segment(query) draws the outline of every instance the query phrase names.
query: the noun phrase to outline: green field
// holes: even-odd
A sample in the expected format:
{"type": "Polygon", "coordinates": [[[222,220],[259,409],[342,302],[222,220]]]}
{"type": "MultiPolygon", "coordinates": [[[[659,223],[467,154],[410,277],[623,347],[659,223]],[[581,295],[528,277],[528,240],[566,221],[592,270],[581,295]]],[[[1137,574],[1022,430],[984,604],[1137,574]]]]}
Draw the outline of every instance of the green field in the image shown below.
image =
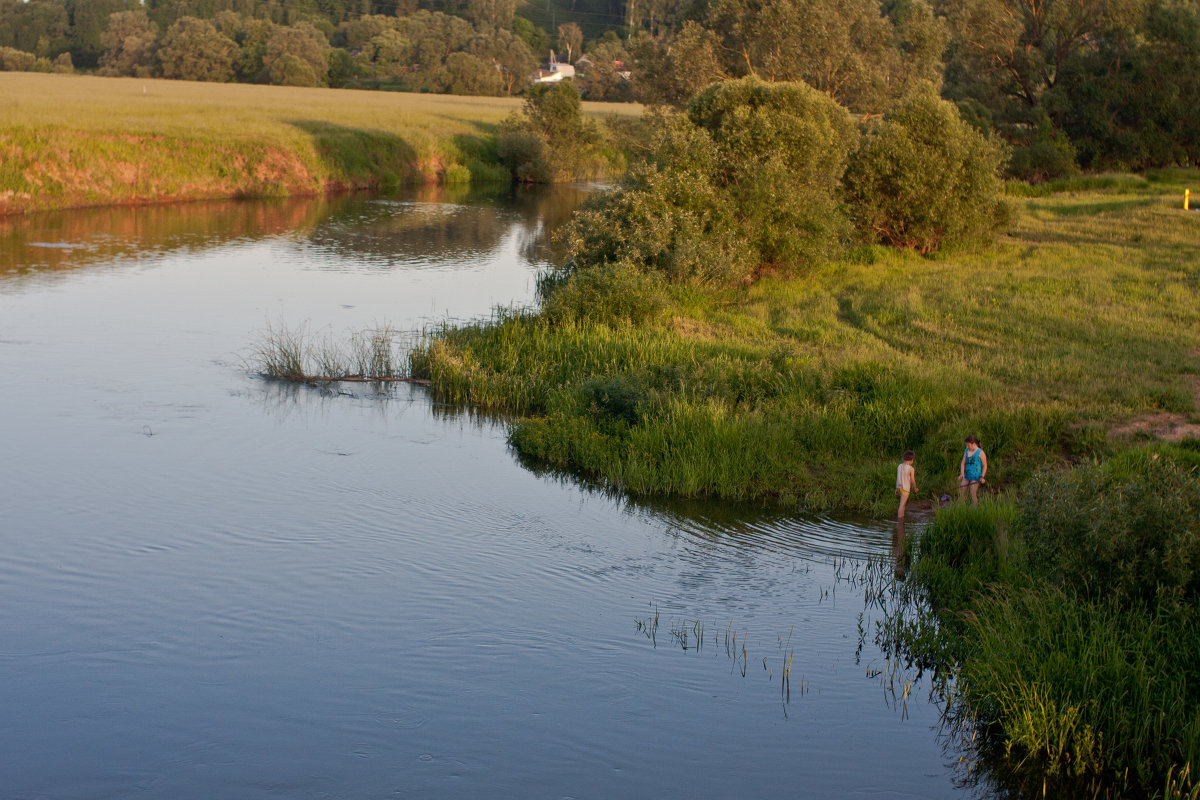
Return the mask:
{"type": "Polygon", "coordinates": [[[891,514],[895,468],[904,449],[915,449],[922,497],[953,490],[964,436],[978,434],[992,464],[988,477],[997,490],[1018,486],[1039,468],[1108,456],[1140,441],[1200,437],[1200,213],[1182,211],[1183,186],[1200,184],[1196,171],[1178,170],[1137,177],[1094,178],[1041,190],[1046,196],[1014,198],[1015,217],[996,246],[927,258],[877,247],[795,278],[766,278],[745,289],[666,288],[666,303],[650,321],[640,325],[552,320],[532,312],[434,333],[413,364],[443,398],[517,413],[511,440],[526,457],[640,494],[711,496],[814,509],[853,508],[891,514]]]}
{"type": "MultiPolygon", "coordinates": [[[[518,98],[469,97],[5,72],[0,74],[0,95],[6,99],[0,125],[0,213],[111,204],[244,196],[310,194],[332,189],[433,182],[495,181],[508,179],[495,158],[495,125],[523,104],[518,98]]],[[[640,114],[639,106],[584,103],[585,114],[640,114]]]]}

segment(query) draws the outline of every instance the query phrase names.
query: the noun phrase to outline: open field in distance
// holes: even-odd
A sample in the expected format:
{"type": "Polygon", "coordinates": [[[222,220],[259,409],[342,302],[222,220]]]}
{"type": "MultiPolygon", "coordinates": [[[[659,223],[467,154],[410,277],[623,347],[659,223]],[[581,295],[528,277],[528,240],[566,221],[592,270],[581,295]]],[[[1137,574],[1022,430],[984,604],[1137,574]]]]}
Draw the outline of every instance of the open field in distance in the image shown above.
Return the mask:
{"type": "MultiPolygon", "coordinates": [[[[506,179],[495,158],[495,125],[523,105],[521,98],[471,97],[27,73],[0,73],[0,95],[6,99],[0,115],[0,213],[112,204],[260,195],[313,194],[324,190],[428,182],[492,181],[506,179]]],[[[640,105],[584,103],[586,115],[640,115],[640,105]]]]}

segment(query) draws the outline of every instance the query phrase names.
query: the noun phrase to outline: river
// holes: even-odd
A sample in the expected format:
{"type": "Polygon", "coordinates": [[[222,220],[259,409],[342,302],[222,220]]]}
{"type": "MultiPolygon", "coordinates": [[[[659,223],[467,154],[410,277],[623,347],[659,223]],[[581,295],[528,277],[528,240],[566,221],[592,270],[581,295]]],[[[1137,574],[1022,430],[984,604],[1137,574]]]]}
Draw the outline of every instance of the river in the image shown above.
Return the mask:
{"type": "Polygon", "coordinates": [[[504,421],[432,403],[422,386],[294,386],[264,380],[247,365],[256,341],[269,326],[304,326],[336,337],[383,322],[405,330],[531,301],[549,230],[569,213],[582,191],[506,194],[426,189],[402,195],[105,209],[0,219],[0,454],[0,795],[11,798],[766,797],[934,798],[980,796],[956,767],[962,751],[940,728],[927,677],[889,668],[869,634],[859,651],[863,591],[837,577],[891,551],[889,522],[815,518],[720,504],[637,501],[523,467],[506,445],[504,421]],[[791,653],[790,692],[780,680],[791,653]]]}

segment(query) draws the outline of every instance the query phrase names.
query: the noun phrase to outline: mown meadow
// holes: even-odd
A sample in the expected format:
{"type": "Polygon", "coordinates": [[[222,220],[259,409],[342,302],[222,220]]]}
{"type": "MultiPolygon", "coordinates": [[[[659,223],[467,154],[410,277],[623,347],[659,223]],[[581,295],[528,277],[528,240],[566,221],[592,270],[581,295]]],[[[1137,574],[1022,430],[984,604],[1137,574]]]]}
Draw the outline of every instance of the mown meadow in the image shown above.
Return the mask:
{"type": "MultiPolygon", "coordinates": [[[[435,182],[450,183],[509,181],[496,153],[496,127],[523,104],[518,98],[448,96],[28,73],[0,72],[0,92],[7,103],[0,121],[0,213],[114,204],[256,196],[276,196],[435,182]]],[[[587,102],[585,115],[640,115],[640,106],[587,102]]]]}
{"type": "Polygon", "coordinates": [[[964,435],[978,434],[990,461],[989,481],[995,490],[1020,484],[1040,469],[1109,456],[1143,439],[1196,437],[1200,430],[1200,214],[1182,211],[1183,188],[1199,176],[1190,170],[1078,179],[1039,188],[1035,197],[1011,197],[1014,214],[994,246],[945,252],[931,258],[873,245],[794,277],[767,276],[747,286],[717,288],[660,284],[655,296],[631,276],[629,292],[576,288],[577,302],[593,310],[624,296],[631,306],[610,322],[543,311],[507,310],[491,320],[434,331],[413,355],[413,374],[430,379],[440,398],[515,413],[511,441],[524,455],[634,492],[720,497],[813,509],[863,509],[881,515],[893,504],[894,467],[904,449],[915,449],[919,482],[927,498],[952,490],[964,435]]]}

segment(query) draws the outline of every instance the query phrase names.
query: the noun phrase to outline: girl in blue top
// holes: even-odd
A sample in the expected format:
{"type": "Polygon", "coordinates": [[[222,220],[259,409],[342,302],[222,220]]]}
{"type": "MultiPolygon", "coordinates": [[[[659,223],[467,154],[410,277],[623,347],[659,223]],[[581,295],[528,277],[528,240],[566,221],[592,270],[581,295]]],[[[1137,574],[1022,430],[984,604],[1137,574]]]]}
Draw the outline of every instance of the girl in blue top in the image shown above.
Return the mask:
{"type": "Polygon", "coordinates": [[[969,485],[972,504],[978,505],[977,494],[979,484],[986,483],[985,478],[988,467],[986,455],[980,447],[978,438],[972,434],[965,438],[965,447],[963,457],[960,464],[959,487],[960,498],[964,496],[969,485]]]}

